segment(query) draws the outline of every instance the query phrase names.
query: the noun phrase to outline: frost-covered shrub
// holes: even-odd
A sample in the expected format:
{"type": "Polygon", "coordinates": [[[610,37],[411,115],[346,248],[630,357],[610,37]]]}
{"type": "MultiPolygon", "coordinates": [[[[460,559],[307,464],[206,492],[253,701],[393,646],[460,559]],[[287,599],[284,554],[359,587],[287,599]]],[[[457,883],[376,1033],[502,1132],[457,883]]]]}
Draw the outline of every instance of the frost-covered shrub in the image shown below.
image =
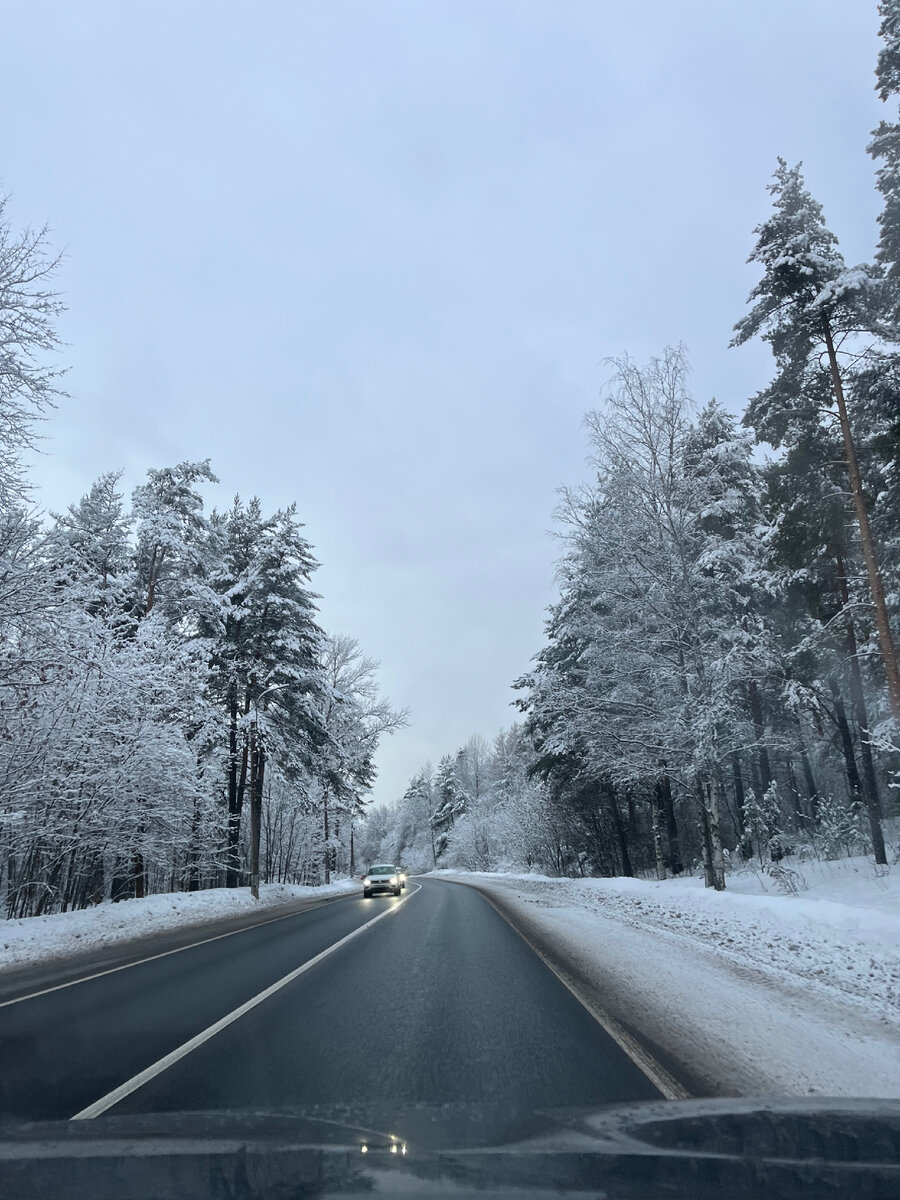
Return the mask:
{"type": "Polygon", "coordinates": [[[761,864],[766,854],[774,862],[784,856],[785,848],[781,826],[782,817],[778,797],[777,785],[773,780],[760,800],[751,789],[747,791],[742,810],[742,815],[744,830],[741,841],[743,846],[751,855],[755,853],[761,864]]]}
{"type": "Polygon", "coordinates": [[[814,836],[814,843],[824,858],[832,859],[864,852],[870,849],[870,840],[868,835],[866,817],[857,801],[846,802],[839,799],[832,794],[828,794],[820,803],[818,828],[814,836]]]}

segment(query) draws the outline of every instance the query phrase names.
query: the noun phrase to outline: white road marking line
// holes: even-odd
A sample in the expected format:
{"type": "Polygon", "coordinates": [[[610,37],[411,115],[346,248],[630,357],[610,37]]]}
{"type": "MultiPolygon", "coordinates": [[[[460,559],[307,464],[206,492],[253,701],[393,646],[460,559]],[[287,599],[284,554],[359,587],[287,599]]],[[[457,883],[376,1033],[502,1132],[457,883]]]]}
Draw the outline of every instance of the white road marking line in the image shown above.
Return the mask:
{"type": "MultiPolygon", "coordinates": [[[[289,913],[267,918],[261,921],[162,952],[112,967],[31,993],[0,1002],[0,1009],[115,973],[219,940],[255,929],[265,925],[295,917],[336,901],[357,897],[355,892],[333,898],[328,898],[289,913]]],[[[160,933],[177,933],[177,926],[169,930],[160,931],[160,933]]]]}
{"type": "Polygon", "coordinates": [[[496,904],[491,896],[476,885],[463,880],[449,879],[445,881],[472,888],[480,894],[560,981],[590,1015],[623,1051],[627,1056],[659,1090],[665,1099],[692,1099],[690,1092],[680,1083],[612,1016],[583,994],[577,984],[555,965],[525,932],[517,926],[508,914],[496,904]]]}
{"type": "Polygon", "coordinates": [[[386,909],[262,991],[215,1023],[124,1083],[74,1115],[71,1120],[92,1119],[106,1111],[212,1038],[218,1033],[312,968],[334,952],[387,916],[397,912],[405,901],[420,890],[420,885],[415,892],[409,892],[395,904],[386,909]]]}

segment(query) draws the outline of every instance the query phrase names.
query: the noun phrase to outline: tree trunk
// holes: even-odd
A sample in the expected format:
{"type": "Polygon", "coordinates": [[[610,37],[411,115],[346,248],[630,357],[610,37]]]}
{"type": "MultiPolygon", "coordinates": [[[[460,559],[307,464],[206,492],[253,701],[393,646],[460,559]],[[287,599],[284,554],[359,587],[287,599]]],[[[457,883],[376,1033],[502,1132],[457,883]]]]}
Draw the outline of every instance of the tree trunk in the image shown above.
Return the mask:
{"type": "Polygon", "coordinates": [[[851,734],[844,704],[836,681],[833,676],[829,676],[829,682],[834,704],[835,720],[840,737],[851,800],[861,804],[863,801],[861,781],[856,762],[851,734]]]}
{"type": "Polygon", "coordinates": [[[132,867],[133,887],[134,897],[139,899],[145,897],[146,893],[146,884],[147,880],[145,862],[143,854],[139,851],[134,853],[132,860],[132,867]]]}
{"type": "Polygon", "coordinates": [[[733,751],[731,755],[732,774],[740,837],[739,844],[739,852],[742,858],[746,861],[752,857],[752,847],[748,845],[744,838],[744,816],[745,792],[740,763],[740,758],[737,751],[733,751]]]}
{"type": "Polygon", "coordinates": [[[800,723],[798,718],[798,746],[800,753],[810,815],[813,821],[814,825],[818,826],[819,820],[819,790],[812,769],[807,750],[800,729],[800,723]]]}
{"type": "Polygon", "coordinates": [[[254,725],[251,731],[251,783],[250,792],[251,888],[254,899],[259,899],[260,869],[260,846],[262,819],[262,802],[265,765],[265,751],[259,737],[258,731],[254,725]]]}
{"type": "Polygon", "coordinates": [[[666,762],[660,762],[663,772],[658,781],[659,795],[665,820],[668,845],[668,857],[667,866],[673,875],[678,875],[684,870],[680,847],[680,842],[675,812],[670,780],[666,770],[666,762]]]}
{"type": "Polygon", "coordinates": [[[328,789],[326,787],[323,792],[323,824],[324,846],[324,881],[326,885],[331,882],[329,832],[328,789]]]}
{"type": "Polygon", "coordinates": [[[659,793],[659,784],[658,782],[651,799],[652,825],[652,830],[657,879],[661,881],[666,879],[667,875],[663,848],[661,810],[661,805],[659,793]]]}
{"type": "Polygon", "coordinates": [[[712,775],[707,785],[708,808],[711,861],[714,890],[725,890],[725,881],[724,858],[720,829],[719,788],[715,775],[712,775]]]}
{"type": "Polygon", "coordinates": [[[702,784],[697,782],[697,797],[701,843],[701,852],[705,887],[713,887],[712,859],[708,813],[703,794],[702,784]]]}
{"type": "Polygon", "coordinates": [[[628,849],[626,833],[619,809],[615,788],[609,787],[607,791],[610,803],[610,812],[616,839],[623,877],[633,877],[633,870],[628,849]]]}
{"type": "Polygon", "coordinates": [[[854,625],[849,613],[850,599],[843,558],[840,550],[836,550],[835,557],[838,569],[838,578],[841,600],[845,610],[846,635],[850,681],[850,696],[860,736],[860,751],[863,767],[864,794],[876,864],[887,865],[887,858],[881,821],[882,813],[872,753],[867,711],[858,656],[858,648],[854,625]]]}
{"type": "Polygon", "coordinates": [[[238,708],[236,692],[233,687],[229,697],[229,749],[227,805],[226,886],[230,888],[238,888],[240,880],[239,848],[241,812],[238,793],[238,708]]]}
{"type": "Polygon", "coordinates": [[[773,780],[768,750],[765,744],[765,731],[761,701],[758,688],[755,681],[751,679],[748,683],[748,694],[752,719],[757,745],[757,753],[760,783],[763,794],[767,791],[773,780]]]}
{"type": "Polygon", "coordinates": [[[826,316],[823,322],[825,339],[833,385],[844,443],[848,471],[875,615],[875,622],[886,673],[890,704],[895,721],[900,725],[900,671],[888,615],[882,578],[860,478],[857,456],[848,414],[829,320],[826,316]]]}

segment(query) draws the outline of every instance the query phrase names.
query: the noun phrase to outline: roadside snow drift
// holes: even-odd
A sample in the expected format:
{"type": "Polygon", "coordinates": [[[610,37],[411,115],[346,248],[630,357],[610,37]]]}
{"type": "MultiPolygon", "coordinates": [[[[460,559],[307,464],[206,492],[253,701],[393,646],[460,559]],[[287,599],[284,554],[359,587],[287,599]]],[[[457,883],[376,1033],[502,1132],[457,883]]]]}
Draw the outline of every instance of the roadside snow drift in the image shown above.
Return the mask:
{"type": "Polygon", "coordinates": [[[879,876],[869,861],[858,858],[799,867],[798,894],[782,895],[764,874],[731,875],[724,894],[703,888],[702,880],[552,879],[536,876],[457,874],[493,895],[539,934],[580,978],[587,980],[607,1011],[622,1024],[665,1050],[712,1093],[900,1097],[900,870],[879,876]]]}
{"type": "Polygon", "coordinates": [[[252,899],[248,889],[213,889],[190,893],[184,892],[154,895],[143,899],[104,903],[86,910],[13,920],[0,921],[0,968],[69,957],[75,954],[134,940],[152,934],[243,915],[274,913],[279,908],[305,900],[358,891],[358,884],[347,879],[326,886],[312,887],[276,884],[261,885],[259,902],[252,899]]]}

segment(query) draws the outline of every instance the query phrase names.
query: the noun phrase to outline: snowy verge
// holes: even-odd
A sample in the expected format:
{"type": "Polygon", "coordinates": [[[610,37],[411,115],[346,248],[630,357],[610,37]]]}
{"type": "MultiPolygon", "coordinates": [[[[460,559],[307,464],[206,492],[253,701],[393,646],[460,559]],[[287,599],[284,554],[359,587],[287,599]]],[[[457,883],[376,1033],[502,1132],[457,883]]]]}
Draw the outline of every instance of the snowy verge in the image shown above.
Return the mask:
{"type": "Polygon", "coordinates": [[[0,921],[0,968],[42,963],[133,941],[163,932],[203,925],[234,917],[273,914],[280,908],[309,900],[359,892],[359,884],[352,880],[342,880],[318,887],[280,884],[261,885],[259,901],[254,900],[247,889],[216,889],[155,895],[145,898],[103,903],[89,909],[43,916],[0,921]]]}
{"type": "Polygon", "coordinates": [[[802,866],[802,891],[794,896],[772,893],[772,880],[751,875],[729,877],[729,890],[719,894],[704,888],[701,880],[553,879],[539,876],[448,872],[447,876],[474,884],[491,895],[538,936],[576,977],[587,982],[604,1010],[639,1036],[662,1050],[712,1094],[820,1095],[900,1098],[900,869],[879,876],[865,859],[802,866]]]}

